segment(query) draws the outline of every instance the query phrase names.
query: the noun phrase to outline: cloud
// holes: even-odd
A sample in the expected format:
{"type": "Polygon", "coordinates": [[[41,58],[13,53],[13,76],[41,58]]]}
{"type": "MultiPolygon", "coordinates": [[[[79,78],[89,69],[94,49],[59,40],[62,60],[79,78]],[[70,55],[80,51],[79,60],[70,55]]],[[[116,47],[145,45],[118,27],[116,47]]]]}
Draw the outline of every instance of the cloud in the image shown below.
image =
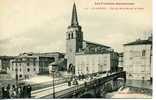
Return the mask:
{"type": "Polygon", "coordinates": [[[0,39],[0,45],[8,44],[10,42],[10,38],[6,38],[4,39],[0,39]]]}
{"type": "MultiPolygon", "coordinates": [[[[49,52],[56,51],[65,52],[65,46],[66,40],[65,40],[67,28],[68,25],[70,25],[72,9],[73,0],[42,0],[0,0],[0,9],[1,13],[0,20],[0,35],[1,33],[0,42],[0,54],[15,55],[19,54],[21,52],[49,52]]],[[[82,27],[82,31],[84,32],[84,39],[91,41],[96,42],[110,46],[119,51],[122,51],[122,44],[126,43],[126,42],[135,40],[137,38],[141,37],[145,31],[152,30],[152,25],[151,0],[130,0],[136,2],[138,6],[143,6],[145,9],[141,11],[113,11],[84,9],[87,7],[92,7],[95,0],[89,1],[91,0],[75,0],[77,8],[79,22],[82,27]]]]}

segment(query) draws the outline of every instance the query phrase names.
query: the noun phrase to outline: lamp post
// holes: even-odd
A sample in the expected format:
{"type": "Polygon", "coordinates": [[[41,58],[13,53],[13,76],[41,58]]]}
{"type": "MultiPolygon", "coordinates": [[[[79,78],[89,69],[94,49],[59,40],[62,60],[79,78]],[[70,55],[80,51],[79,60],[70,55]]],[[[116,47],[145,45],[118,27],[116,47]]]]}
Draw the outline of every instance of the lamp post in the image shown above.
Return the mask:
{"type": "Polygon", "coordinates": [[[78,82],[76,78],[75,77],[74,82],[75,87],[73,95],[75,99],[77,97],[78,89],[78,82]]]}
{"type": "Polygon", "coordinates": [[[54,73],[55,71],[56,70],[52,69],[53,81],[53,98],[55,98],[55,83],[54,80],[55,82],[54,77],[54,73]]]}

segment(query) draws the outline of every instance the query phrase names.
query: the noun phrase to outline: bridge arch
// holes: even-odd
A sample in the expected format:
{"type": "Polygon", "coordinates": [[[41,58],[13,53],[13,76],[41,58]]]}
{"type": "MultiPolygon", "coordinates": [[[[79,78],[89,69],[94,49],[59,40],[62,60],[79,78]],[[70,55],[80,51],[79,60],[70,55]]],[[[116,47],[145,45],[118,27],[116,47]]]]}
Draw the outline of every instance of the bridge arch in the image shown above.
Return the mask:
{"type": "Polygon", "coordinates": [[[69,64],[68,68],[68,72],[75,73],[75,66],[73,64],[69,64]]]}

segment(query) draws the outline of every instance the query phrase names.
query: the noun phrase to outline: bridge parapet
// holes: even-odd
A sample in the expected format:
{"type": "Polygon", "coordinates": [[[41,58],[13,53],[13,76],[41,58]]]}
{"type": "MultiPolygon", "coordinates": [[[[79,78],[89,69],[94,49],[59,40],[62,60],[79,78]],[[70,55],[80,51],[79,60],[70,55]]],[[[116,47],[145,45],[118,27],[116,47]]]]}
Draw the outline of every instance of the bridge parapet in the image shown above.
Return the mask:
{"type": "Polygon", "coordinates": [[[78,85],[75,85],[75,86],[68,89],[62,90],[64,91],[58,91],[60,92],[56,93],[56,97],[59,98],[63,98],[67,97],[65,98],[71,97],[75,97],[79,96],[88,91],[92,89],[96,90],[95,91],[95,92],[101,88],[97,88],[104,85],[106,85],[104,84],[110,81],[113,81],[119,78],[122,78],[124,81],[125,83],[126,79],[126,72],[124,71],[121,72],[117,72],[104,77],[100,77],[96,78],[93,79],[88,82],[87,81],[82,84],[78,85]]]}
{"type": "MultiPolygon", "coordinates": [[[[89,92],[96,95],[97,98],[101,90],[102,90],[102,93],[104,89],[104,92],[107,91],[106,89],[108,89],[109,91],[109,86],[111,91],[112,88],[114,88],[114,84],[116,84],[115,81],[122,78],[122,80],[126,81],[126,72],[122,71],[123,72],[119,72],[107,74],[101,74],[98,76],[94,76],[93,79],[87,80],[79,80],[78,83],[80,84],[76,85],[73,85],[69,86],[67,85],[69,84],[65,83],[58,85],[55,86],[55,98],[80,98],[84,96],[82,95],[88,92],[89,94],[89,92]]],[[[36,97],[34,93],[35,98],[49,98],[53,98],[52,91],[52,86],[51,88],[51,89],[47,90],[43,91],[44,95],[42,93],[38,93],[43,95],[42,96],[40,95],[37,97],[36,97]]]]}

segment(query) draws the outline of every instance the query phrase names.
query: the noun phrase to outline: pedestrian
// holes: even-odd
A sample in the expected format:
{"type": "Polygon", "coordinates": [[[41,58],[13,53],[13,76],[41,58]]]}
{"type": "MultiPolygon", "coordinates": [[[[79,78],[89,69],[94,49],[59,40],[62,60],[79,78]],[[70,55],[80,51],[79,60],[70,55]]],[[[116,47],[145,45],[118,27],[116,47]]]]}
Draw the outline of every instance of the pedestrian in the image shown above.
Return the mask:
{"type": "Polygon", "coordinates": [[[13,97],[16,98],[17,96],[17,86],[15,85],[13,85],[13,97]]]}
{"type": "Polygon", "coordinates": [[[82,75],[82,79],[86,78],[85,77],[83,73],[82,75]]]}
{"type": "Polygon", "coordinates": [[[22,97],[25,98],[26,96],[26,86],[24,84],[23,89],[22,97]]]}
{"type": "Polygon", "coordinates": [[[68,86],[71,86],[71,81],[68,81],[68,86]]]}
{"type": "Polygon", "coordinates": [[[4,87],[2,87],[2,99],[4,98],[4,94],[5,90],[4,92],[4,87]]]}
{"type": "Polygon", "coordinates": [[[20,98],[24,98],[24,87],[25,86],[21,87],[21,91],[20,98]]]}
{"type": "Polygon", "coordinates": [[[23,90],[21,86],[20,86],[18,90],[19,94],[19,98],[23,98],[23,90]]]}
{"type": "Polygon", "coordinates": [[[78,75],[78,80],[80,80],[80,75],[78,75]]]}
{"type": "Polygon", "coordinates": [[[24,96],[26,98],[28,98],[28,87],[29,86],[25,85],[24,96]]]}
{"type": "Polygon", "coordinates": [[[28,98],[31,98],[31,94],[32,88],[30,85],[30,83],[27,87],[27,90],[28,98]]]}
{"type": "Polygon", "coordinates": [[[7,85],[7,90],[11,89],[10,88],[10,84],[7,85]]]}
{"type": "Polygon", "coordinates": [[[6,92],[6,98],[10,98],[10,84],[8,84],[8,85],[5,92],[6,92]]]}
{"type": "Polygon", "coordinates": [[[76,85],[78,85],[78,80],[76,80],[76,85]]]}
{"type": "Polygon", "coordinates": [[[16,90],[15,89],[15,85],[12,85],[12,91],[16,90]]]}
{"type": "Polygon", "coordinates": [[[14,89],[13,88],[12,97],[12,98],[16,98],[17,96],[16,90],[14,89]]]}
{"type": "Polygon", "coordinates": [[[17,98],[20,98],[21,92],[21,86],[17,88],[17,98]]]}
{"type": "Polygon", "coordinates": [[[15,98],[16,96],[15,85],[11,85],[13,86],[11,87],[9,93],[11,98],[15,98]]]}
{"type": "Polygon", "coordinates": [[[87,86],[87,82],[85,80],[84,84],[86,88],[87,86]]]}
{"type": "Polygon", "coordinates": [[[79,80],[81,80],[81,73],[79,76],[79,80]]]}
{"type": "Polygon", "coordinates": [[[7,89],[8,88],[4,87],[4,98],[8,98],[8,94],[7,89]]]}

